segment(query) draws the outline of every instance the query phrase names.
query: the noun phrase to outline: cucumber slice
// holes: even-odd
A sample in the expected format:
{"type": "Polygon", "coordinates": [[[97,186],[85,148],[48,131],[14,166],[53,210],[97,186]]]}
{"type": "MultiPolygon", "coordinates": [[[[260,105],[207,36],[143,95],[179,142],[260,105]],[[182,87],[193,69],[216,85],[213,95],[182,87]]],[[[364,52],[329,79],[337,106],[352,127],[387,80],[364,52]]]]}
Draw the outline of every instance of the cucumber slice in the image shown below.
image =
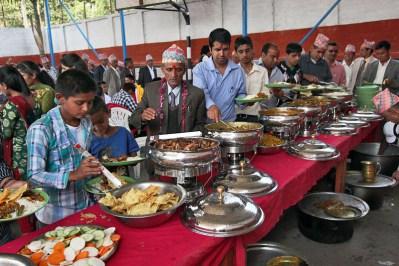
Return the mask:
{"type": "Polygon", "coordinates": [[[68,236],[72,236],[78,234],[80,232],[80,228],[78,227],[77,227],[71,231],[68,235],[68,236]]]}
{"type": "Polygon", "coordinates": [[[49,231],[45,233],[45,237],[47,238],[54,237],[53,232],[55,231],[49,231]]]}
{"type": "Polygon", "coordinates": [[[91,234],[95,237],[93,238],[98,241],[99,240],[104,238],[105,236],[105,235],[104,231],[100,230],[97,230],[91,234]]]}
{"type": "Polygon", "coordinates": [[[74,230],[76,228],[73,226],[69,226],[71,227],[66,227],[64,231],[65,236],[68,236],[70,232],[74,230]]]}
{"type": "Polygon", "coordinates": [[[104,239],[101,239],[96,242],[96,247],[99,248],[102,246],[103,246],[104,239]]]}
{"type": "Polygon", "coordinates": [[[98,229],[92,228],[91,228],[86,232],[84,233],[91,234],[97,230],[98,229]]]}
{"type": "Polygon", "coordinates": [[[64,234],[64,230],[60,229],[56,231],[56,236],[59,237],[64,237],[65,235],[64,234]]]}
{"type": "Polygon", "coordinates": [[[81,226],[81,231],[84,231],[82,232],[87,233],[89,231],[94,230],[96,229],[93,229],[87,226],[83,226],[82,228],[81,226]]]}
{"type": "Polygon", "coordinates": [[[89,242],[89,241],[93,240],[94,236],[91,234],[86,233],[80,236],[87,242],[89,242]]]}

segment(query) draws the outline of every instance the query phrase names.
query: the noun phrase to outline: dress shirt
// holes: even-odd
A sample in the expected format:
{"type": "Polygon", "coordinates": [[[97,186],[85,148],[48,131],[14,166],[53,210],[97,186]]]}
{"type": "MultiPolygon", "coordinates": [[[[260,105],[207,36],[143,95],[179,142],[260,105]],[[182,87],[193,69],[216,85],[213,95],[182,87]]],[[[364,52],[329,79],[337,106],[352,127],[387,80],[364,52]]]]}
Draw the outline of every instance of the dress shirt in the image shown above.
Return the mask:
{"type": "MultiPolygon", "coordinates": [[[[284,81],[284,76],[283,74],[277,65],[272,69],[270,76],[268,75],[269,84],[270,83],[275,83],[284,81]]],[[[257,63],[260,66],[264,67],[267,71],[268,74],[268,71],[266,67],[265,67],[261,58],[260,58],[257,63]]]]}
{"type": "Polygon", "coordinates": [[[346,78],[345,69],[343,65],[337,61],[336,61],[329,65],[332,76],[332,81],[338,85],[341,86],[345,86],[346,84],[346,78]]]}
{"type": "MultiPolygon", "coordinates": [[[[264,85],[268,84],[268,76],[267,71],[265,68],[255,64],[254,63],[251,70],[248,74],[244,71],[246,79],[246,91],[248,95],[255,95],[260,92],[261,92],[267,95],[270,95],[269,89],[264,85]]],[[[257,116],[261,107],[259,103],[255,103],[254,105],[243,108],[236,107],[236,111],[240,114],[255,115],[257,116]]]]}
{"type": "Polygon", "coordinates": [[[352,73],[352,68],[354,64],[353,60],[350,65],[347,64],[345,60],[343,60],[342,65],[344,66],[346,79],[346,86],[348,89],[351,83],[352,73]]]}
{"type": "Polygon", "coordinates": [[[382,84],[383,82],[386,69],[391,59],[391,58],[383,64],[380,62],[379,61],[378,66],[376,76],[373,82],[373,83],[378,84],[382,84]]]}
{"type": "Polygon", "coordinates": [[[172,87],[168,84],[170,83],[167,83],[168,89],[169,104],[170,102],[171,104],[171,96],[170,94],[172,91],[175,96],[175,105],[178,106],[180,101],[180,94],[181,88],[182,87],[178,86],[172,89],[172,87]]]}
{"type": "Polygon", "coordinates": [[[155,79],[154,67],[151,67],[147,65],[147,67],[149,70],[152,80],[155,79]]]}
{"type": "Polygon", "coordinates": [[[235,97],[246,96],[245,81],[245,76],[240,66],[229,60],[227,66],[223,75],[216,69],[212,58],[209,59],[196,65],[193,71],[193,85],[200,88],[204,91],[207,109],[213,105],[216,105],[220,111],[222,120],[229,121],[233,121],[236,119],[235,102],[235,97]]]}

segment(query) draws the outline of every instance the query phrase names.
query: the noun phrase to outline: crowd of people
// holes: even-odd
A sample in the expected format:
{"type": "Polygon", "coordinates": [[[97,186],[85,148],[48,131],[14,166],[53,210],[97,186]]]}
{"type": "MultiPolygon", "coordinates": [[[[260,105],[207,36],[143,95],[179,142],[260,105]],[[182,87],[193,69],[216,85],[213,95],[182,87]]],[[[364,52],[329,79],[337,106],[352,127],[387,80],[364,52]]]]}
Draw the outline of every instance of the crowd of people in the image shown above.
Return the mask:
{"type": "MultiPolygon", "coordinates": [[[[88,55],[66,54],[61,57],[58,71],[52,67],[47,57],[41,57],[40,64],[30,61],[24,61],[14,65],[0,66],[0,89],[2,150],[0,164],[0,188],[19,186],[27,181],[30,185],[42,187],[50,196],[49,204],[36,213],[36,226],[41,227],[55,222],[87,207],[93,202],[83,188],[85,179],[102,174],[99,159],[105,154],[112,157],[133,156],[140,150],[131,131],[124,128],[109,125],[110,109],[117,107],[130,110],[129,124],[134,133],[144,131],[149,135],[185,132],[202,130],[206,123],[222,121],[258,121],[258,112],[263,107],[278,106],[297,97],[290,90],[280,89],[269,90],[265,84],[283,82],[307,85],[329,83],[344,87],[351,93],[355,93],[358,86],[364,83],[378,84],[397,95],[399,91],[399,63],[390,56],[391,45],[388,41],[373,42],[365,40],[360,47],[360,56],[356,59],[356,47],[350,43],[345,46],[343,62],[336,60],[341,45],[322,34],[318,34],[309,51],[305,52],[299,43],[288,43],[285,49],[286,57],[280,61],[280,48],[272,43],[264,43],[260,58],[255,58],[254,44],[249,36],[239,36],[232,45],[231,34],[225,29],[219,28],[212,31],[209,36],[209,44],[202,48],[200,62],[193,68],[193,82],[182,79],[188,67],[183,49],[174,44],[163,52],[161,69],[163,77],[159,78],[153,57],[149,54],[145,57],[146,65],[140,69],[137,78],[133,58],[127,58],[123,63],[114,55],[100,54],[98,66],[88,55]],[[266,102],[252,104],[237,104],[235,98],[259,93],[270,96],[266,102]],[[84,158],[76,144],[90,152],[93,156],[84,158]],[[235,61],[230,57],[233,49],[235,61]]],[[[386,118],[395,123],[399,123],[399,105],[394,105],[385,112],[386,118]]],[[[0,233],[3,238],[0,244],[10,240],[11,236],[5,233],[9,224],[1,224],[0,233]]]]}

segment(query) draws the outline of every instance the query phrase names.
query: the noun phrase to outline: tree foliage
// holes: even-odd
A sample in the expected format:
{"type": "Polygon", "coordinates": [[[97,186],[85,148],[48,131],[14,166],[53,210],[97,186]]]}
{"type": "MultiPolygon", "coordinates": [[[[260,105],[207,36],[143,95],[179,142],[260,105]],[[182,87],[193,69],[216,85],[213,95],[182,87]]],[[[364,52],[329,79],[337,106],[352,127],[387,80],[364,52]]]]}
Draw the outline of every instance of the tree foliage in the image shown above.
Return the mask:
{"type": "MultiPolygon", "coordinates": [[[[26,12],[27,20],[28,22],[33,15],[33,0],[0,0],[0,27],[24,27],[23,8],[24,4],[26,7],[26,12]]],[[[114,0],[64,0],[64,2],[69,8],[75,19],[80,20],[102,16],[110,14],[115,11],[114,0]]],[[[51,23],[54,25],[66,23],[70,22],[69,18],[63,9],[58,0],[49,0],[51,19],[51,23]]],[[[38,9],[41,22],[45,21],[45,4],[44,0],[38,0],[38,9]]],[[[42,25],[45,26],[43,22],[42,25]]]]}

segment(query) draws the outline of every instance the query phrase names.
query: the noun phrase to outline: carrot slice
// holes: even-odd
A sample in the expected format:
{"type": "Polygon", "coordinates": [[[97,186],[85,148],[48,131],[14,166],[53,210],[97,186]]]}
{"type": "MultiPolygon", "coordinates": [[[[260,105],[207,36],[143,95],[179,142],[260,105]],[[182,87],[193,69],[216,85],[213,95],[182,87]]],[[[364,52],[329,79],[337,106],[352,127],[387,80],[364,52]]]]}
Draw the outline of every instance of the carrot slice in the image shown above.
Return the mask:
{"type": "Polygon", "coordinates": [[[116,242],[120,240],[121,236],[118,234],[112,234],[111,239],[113,242],[116,242]]]}
{"type": "Polygon", "coordinates": [[[32,253],[32,252],[29,248],[25,247],[26,248],[21,249],[20,253],[23,255],[31,255],[32,253]]]}
{"type": "Polygon", "coordinates": [[[99,255],[100,257],[107,253],[113,246],[111,245],[109,246],[102,246],[99,251],[99,255]]]}
{"type": "Polygon", "coordinates": [[[39,264],[39,266],[48,266],[47,260],[41,260],[39,264]]]}
{"type": "Polygon", "coordinates": [[[54,246],[54,251],[59,251],[60,253],[64,253],[63,252],[65,248],[65,244],[62,242],[57,242],[54,246]]]}
{"type": "Polygon", "coordinates": [[[40,251],[33,253],[30,258],[34,264],[39,264],[40,261],[44,254],[44,252],[40,251]]]}
{"type": "Polygon", "coordinates": [[[63,253],[59,252],[53,252],[52,254],[48,256],[48,263],[53,265],[57,265],[64,261],[65,259],[65,257],[63,253]]]}
{"type": "Polygon", "coordinates": [[[81,259],[88,258],[89,254],[89,252],[87,251],[81,251],[75,258],[76,261],[81,259]]]}
{"type": "Polygon", "coordinates": [[[86,247],[96,247],[96,243],[92,242],[88,242],[86,245],[86,247]]]}

